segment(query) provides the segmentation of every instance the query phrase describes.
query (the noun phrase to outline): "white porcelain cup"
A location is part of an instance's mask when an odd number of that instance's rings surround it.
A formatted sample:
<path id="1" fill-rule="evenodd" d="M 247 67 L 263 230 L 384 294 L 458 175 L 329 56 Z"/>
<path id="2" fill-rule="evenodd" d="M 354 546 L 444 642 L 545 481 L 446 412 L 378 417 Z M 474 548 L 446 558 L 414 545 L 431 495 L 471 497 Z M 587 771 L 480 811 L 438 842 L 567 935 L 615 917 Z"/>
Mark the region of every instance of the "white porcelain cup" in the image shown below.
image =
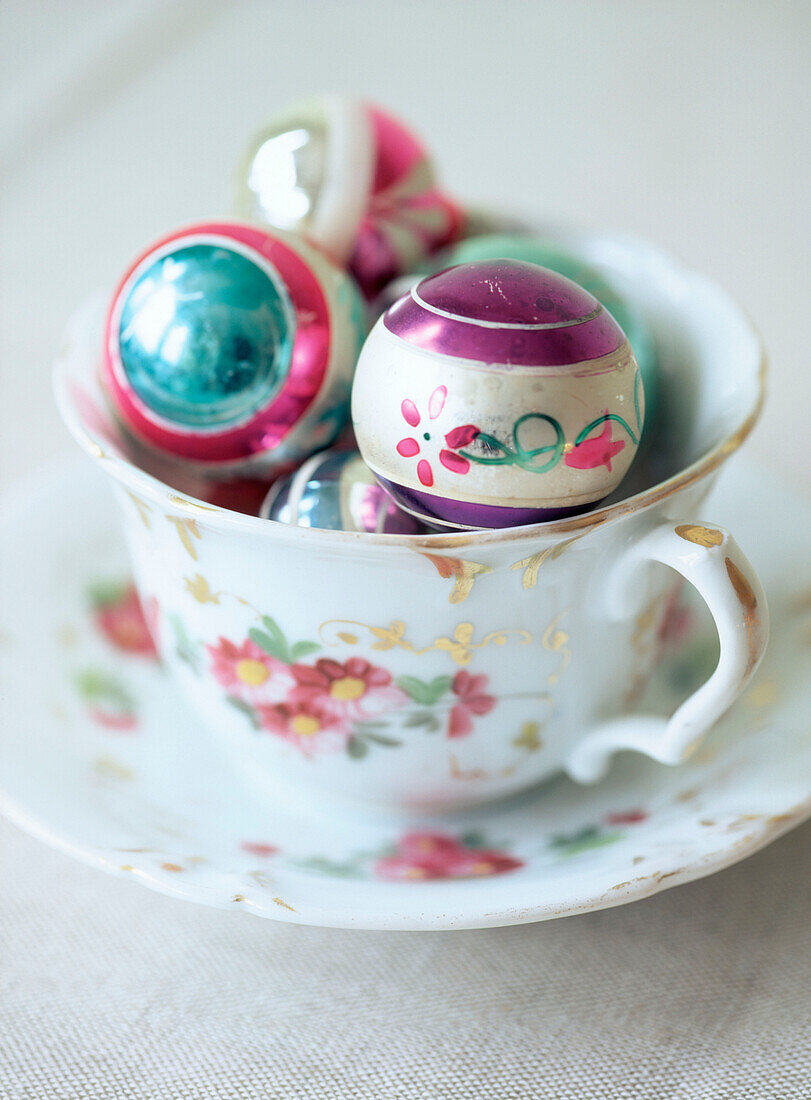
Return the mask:
<path id="1" fill-rule="evenodd" d="M 763 401 L 763 349 L 745 316 L 721 289 L 635 241 L 593 237 L 562 242 L 605 271 L 640 305 L 657 338 L 662 366 L 662 421 L 615 498 L 585 515 L 530 527 L 422 536 L 370 535 L 294 528 L 209 504 L 193 476 L 183 483 L 166 463 L 145 472 L 107 411 L 95 377 L 104 303 L 92 302 L 75 318 L 55 371 L 57 399 L 69 428 L 114 483 L 138 587 L 156 630 L 159 647 L 170 674 L 202 720 L 255 774 L 329 795 L 396 808 L 451 809 L 508 795 L 563 770 L 580 782 L 596 781 L 614 751 L 631 748 L 669 765 L 683 761 L 744 688 L 763 654 L 768 634 L 768 607 L 757 576 L 729 533 L 703 518 L 702 505 L 720 470 L 751 430 Z M 673 590 L 683 577 L 697 588 L 716 622 L 721 659 L 709 679 L 669 719 L 638 712 L 634 704 L 656 661 L 657 640 Z"/>

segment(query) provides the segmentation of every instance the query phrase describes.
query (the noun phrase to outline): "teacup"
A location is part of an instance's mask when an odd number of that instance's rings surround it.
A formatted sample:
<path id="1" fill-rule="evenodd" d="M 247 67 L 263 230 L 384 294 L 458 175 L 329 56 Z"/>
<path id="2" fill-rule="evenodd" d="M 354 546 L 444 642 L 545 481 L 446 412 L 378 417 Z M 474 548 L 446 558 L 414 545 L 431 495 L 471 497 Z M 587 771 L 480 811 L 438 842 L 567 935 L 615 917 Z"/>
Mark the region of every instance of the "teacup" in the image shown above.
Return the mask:
<path id="1" fill-rule="evenodd" d="M 685 760 L 747 684 L 767 645 L 768 611 L 760 581 L 728 532 L 698 517 L 722 465 L 739 447 L 757 419 L 763 397 L 764 355 L 751 325 L 722 289 L 637 242 L 603 236 L 565 242 L 631 294 L 656 334 L 662 367 L 661 406 L 667 413 L 615 498 L 576 518 L 502 530 L 403 536 L 301 529 L 212 505 L 210 488 L 193 474 L 182 484 L 171 466 L 133 449 L 107 411 L 96 379 L 104 303 L 90 302 L 74 320 L 54 374 L 58 403 L 71 432 L 111 479 L 116 491 L 137 583 L 167 669 L 202 720 L 256 775 L 323 795 L 403 809 L 448 810 L 512 794 L 563 770 L 581 783 L 599 779 L 614 751 L 631 748 L 670 765 Z M 655 663 L 658 634 L 682 577 L 696 587 L 716 622 L 721 656 L 713 675 L 668 719 L 637 712 L 633 706 Z"/>

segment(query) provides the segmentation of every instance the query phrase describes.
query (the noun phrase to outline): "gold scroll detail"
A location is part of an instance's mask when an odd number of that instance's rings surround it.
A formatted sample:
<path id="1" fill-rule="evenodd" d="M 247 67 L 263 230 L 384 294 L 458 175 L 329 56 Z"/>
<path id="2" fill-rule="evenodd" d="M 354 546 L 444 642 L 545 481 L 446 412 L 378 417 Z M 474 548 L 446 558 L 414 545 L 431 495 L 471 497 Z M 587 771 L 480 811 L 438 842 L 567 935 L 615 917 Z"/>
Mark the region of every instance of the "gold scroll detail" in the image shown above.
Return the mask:
<path id="1" fill-rule="evenodd" d="M 575 542 L 582 538 L 584 534 L 580 534 L 562 541 L 535 554 L 517 561 L 510 566 L 511 570 L 523 569 L 524 573 L 522 578 L 523 588 L 528 591 L 537 584 L 539 569 L 547 560 L 552 561 L 558 558 Z"/>
<path id="2" fill-rule="evenodd" d="M 212 591 L 208 581 L 201 574 L 197 573 L 193 578 L 188 577 L 184 577 L 184 582 L 185 588 L 199 604 L 219 604 L 221 593 Z"/>
<path id="3" fill-rule="evenodd" d="M 416 655 L 437 651 L 446 652 L 457 665 L 463 666 L 469 664 L 474 651 L 482 649 L 491 644 L 505 645 L 512 635 L 520 644 L 531 644 L 532 635 L 524 630 L 507 628 L 489 632 L 479 642 L 474 641 L 475 627 L 471 622 L 462 622 L 457 625 L 451 637 L 444 636 L 435 638 L 429 646 L 417 647 L 405 637 L 406 625 L 402 621 L 394 620 L 386 627 L 377 627 L 353 620 L 332 619 L 324 622 L 319 627 L 318 636 L 325 645 L 334 646 L 341 643 L 355 645 L 359 640 L 357 635 L 343 630 L 336 630 L 335 641 L 326 640 L 325 631 L 330 627 L 357 627 L 368 632 L 376 639 L 370 648 L 381 651 L 400 648 Z"/>
<path id="4" fill-rule="evenodd" d="M 449 597 L 449 603 L 456 604 L 463 602 L 471 592 L 476 576 L 493 572 L 492 567 L 478 562 L 418 551 L 421 556 L 429 560 L 443 579 L 454 578 L 454 584 Z"/>
<path id="5" fill-rule="evenodd" d="M 561 662 L 557 669 L 548 675 L 547 682 L 550 686 L 557 682 L 570 661 L 572 656 L 571 650 L 568 648 L 569 636 L 566 631 L 557 626 L 568 612 L 568 609 L 551 620 L 542 637 L 542 645 L 547 651 L 560 654 Z"/>
<path id="6" fill-rule="evenodd" d="M 146 528 L 150 529 L 151 525 L 150 514 L 152 510 L 150 506 L 139 496 L 127 488 L 125 491 L 133 503 L 137 510 L 140 518 Z"/>
<path id="7" fill-rule="evenodd" d="M 526 750 L 528 752 L 537 752 L 542 748 L 544 743 L 541 734 L 541 727 L 540 723 L 533 721 L 526 721 L 522 726 L 519 734 L 513 739 L 511 743 L 513 747 Z"/>
<path id="8" fill-rule="evenodd" d="M 167 513 L 165 517 L 168 521 L 174 525 L 176 529 L 181 542 L 184 548 L 193 560 L 198 560 L 197 552 L 191 538 L 201 540 L 201 534 L 196 520 L 180 517 L 173 516 Z"/>

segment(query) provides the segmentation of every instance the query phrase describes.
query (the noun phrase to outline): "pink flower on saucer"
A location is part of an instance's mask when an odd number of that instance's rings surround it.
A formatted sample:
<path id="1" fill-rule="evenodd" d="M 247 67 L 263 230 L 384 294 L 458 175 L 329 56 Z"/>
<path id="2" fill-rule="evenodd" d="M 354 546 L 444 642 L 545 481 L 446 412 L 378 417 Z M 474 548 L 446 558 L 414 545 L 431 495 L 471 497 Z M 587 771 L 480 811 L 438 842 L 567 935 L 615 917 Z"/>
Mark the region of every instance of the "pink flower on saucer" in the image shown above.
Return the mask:
<path id="1" fill-rule="evenodd" d="M 640 809 L 633 809 L 629 810 L 608 813 L 605 817 L 605 823 L 609 826 L 637 824 L 644 822 L 648 817 L 647 811 Z"/>
<path id="2" fill-rule="evenodd" d="M 443 833 L 416 832 L 403 835 L 398 842 L 394 853 L 377 860 L 373 871 L 378 877 L 394 881 L 415 881 L 485 877 L 505 873 L 523 867 L 523 862 L 502 851 L 491 849 Z"/>
<path id="3" fill-rule="evenodd" d="M 265 842 L 249 841 L 241 841 L 240 848 L 246 853 L 260 858 L 265 859 L 277 854 L 281 850 L 276 846 Z"/>
<path id="4" fill-rule="evenodd" d="M 439 453 L 439 460 L 442 465 L 453 473 L 466 474 L 470 467 L 469 461 L 451 450 L 443 448 Z M 429 397 L 428 414 L 430 421 L 436 420 L 443 411 L 447 397 L 447 387 L 442 385 L 435 388 Z M 396 450 L 402 457 L 411 458 L 422 454 L 422 443 L 414 436 L 406 436 L 397 443 Z M 414 401 L 410 399 L 404 399 L 401 404 L 401 412 L 404 419 L 411 428 L 417 429 L 422 424 L 422 417 Z M 420 457 L 417 466 L 417 476 L 422 485 L 430 488 L 434 482 L 433 470 L 430 462 L 426 457 Z M 431 441 L 431 433 L 425 430 L 421 436 L 423 442 Z M 446 437 L 449 446 L 455 445 Z"/>

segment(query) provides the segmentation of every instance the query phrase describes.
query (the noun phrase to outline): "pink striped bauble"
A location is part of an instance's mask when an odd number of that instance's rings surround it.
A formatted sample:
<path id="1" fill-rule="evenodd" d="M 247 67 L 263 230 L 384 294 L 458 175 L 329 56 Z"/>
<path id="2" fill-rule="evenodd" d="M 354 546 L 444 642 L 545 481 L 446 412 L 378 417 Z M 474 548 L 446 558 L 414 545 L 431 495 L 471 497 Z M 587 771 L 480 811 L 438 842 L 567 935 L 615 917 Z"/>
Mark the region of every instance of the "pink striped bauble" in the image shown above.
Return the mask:
<path id="1" fill-rule="evenodd" d="M 304 233 L 328 250 L 337 261 L 347 266 L 368 298 L 374 296 L 388 281 L 419 264 L 427 255 L 460 237 L 464 221 L 462 210 L 437 186 L 434 170 L 422 142 L 387 112 L 374 105 L 342 97 L 322 97 L 294 105 L 271 121 L 252 141 L 238 177 L 237 212 L 242 216 L 279 228 Z"/>

